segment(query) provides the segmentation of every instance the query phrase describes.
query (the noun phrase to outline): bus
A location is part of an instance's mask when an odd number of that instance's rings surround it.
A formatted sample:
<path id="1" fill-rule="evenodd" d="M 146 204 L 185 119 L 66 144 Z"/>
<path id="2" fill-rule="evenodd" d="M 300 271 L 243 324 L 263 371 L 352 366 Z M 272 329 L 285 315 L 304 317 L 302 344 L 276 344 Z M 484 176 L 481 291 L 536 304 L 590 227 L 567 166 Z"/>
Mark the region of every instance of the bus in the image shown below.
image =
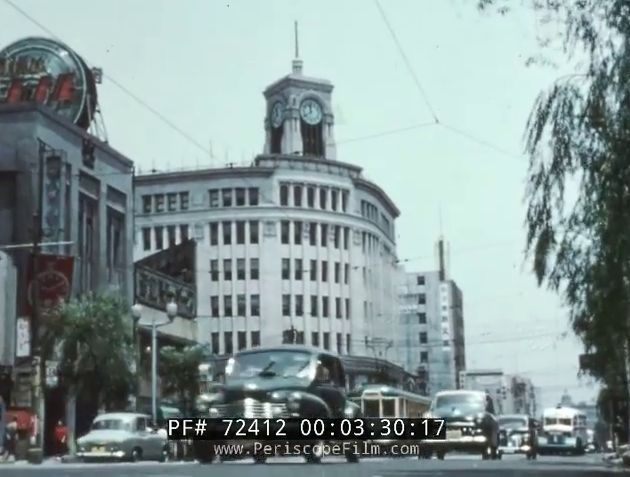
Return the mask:
<path id="1" fill-rule="evenodd" d="M 548 408 L 543 411 L 543 415 L 541 421 L 542 427 L 542 431 L 538 438 L 538 450 L 539 454 L 566 453 L 577 455 L 584 455 L 588 441 L 588 435 L 587 418 L 586 413 L 578 409 L 562 406 L 558 406 L 555 408 Z"/>

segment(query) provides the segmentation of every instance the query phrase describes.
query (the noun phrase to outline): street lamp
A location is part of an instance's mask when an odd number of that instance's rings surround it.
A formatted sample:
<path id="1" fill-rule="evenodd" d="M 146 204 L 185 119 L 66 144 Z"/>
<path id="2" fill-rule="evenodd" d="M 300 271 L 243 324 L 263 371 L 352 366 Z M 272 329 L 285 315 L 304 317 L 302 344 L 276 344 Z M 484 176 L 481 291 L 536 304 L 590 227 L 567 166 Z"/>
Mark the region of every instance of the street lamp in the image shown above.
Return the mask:
<path id="1" fill-rule="evenodd" d="M 150 323 L 151 329 L 151 388 L 152 414 L 153 426 L 157 427 L 157 329 L 162 326 L 172 323 L 178 312 L 178 306 L 172 299 L 166 306 L 166 310 L 167 321 L 158 321 L 155 313 L 152 313 L 152 318 Z M 131 312 L 136 322 L 140 322 L 142 315 L 143 306 L 137 303 L 132 306 Z"/>

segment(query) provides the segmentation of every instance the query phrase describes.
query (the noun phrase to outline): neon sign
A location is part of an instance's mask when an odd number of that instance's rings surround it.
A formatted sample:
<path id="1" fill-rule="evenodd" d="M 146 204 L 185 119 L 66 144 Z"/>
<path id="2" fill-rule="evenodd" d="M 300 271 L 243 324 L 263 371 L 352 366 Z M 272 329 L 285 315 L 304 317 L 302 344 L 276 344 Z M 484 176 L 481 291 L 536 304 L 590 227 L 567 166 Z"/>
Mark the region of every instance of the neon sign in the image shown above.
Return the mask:
<path id="1" fill-rule="evenodd" d="M 97 102 L 96 85 L 91 71 L 80 57 L 64 44 L 45 38 L 26 38 L 9 45 L 0 52 L 0 103 L 14 104 L 24 102 L 35 102 L 46 106 L 78 126 L 87 129 L 91 122 Z"/>

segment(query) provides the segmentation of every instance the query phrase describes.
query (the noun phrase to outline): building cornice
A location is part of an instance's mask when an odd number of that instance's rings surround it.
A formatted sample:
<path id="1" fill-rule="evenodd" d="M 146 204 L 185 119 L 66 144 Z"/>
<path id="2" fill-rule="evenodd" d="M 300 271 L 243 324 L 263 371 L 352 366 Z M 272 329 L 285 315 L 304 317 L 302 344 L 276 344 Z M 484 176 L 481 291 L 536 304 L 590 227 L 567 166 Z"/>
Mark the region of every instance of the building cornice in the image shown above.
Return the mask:
<path id="1" fill-rule="evenodd" d="M 387 207 L 390 214 L 394 219 L 398 218 L 400 215 L 400 211 L 394 203 L 385 192 L 384 190 L 374 183 L 366 179 L 358 177 L 353 179 L 354 184 L 357 189 L 362 189 L 367 190 L 379 197 L 382 201 Z"/>
<path id="2" fill-rule="evenodd" d="M 212 168 L 181 171 L 174 171 L 139 174 L 134 177 L 134 182 L 139 185 L 145 185 L 158 184 L 166 182 L 172 182 L 174 178 L 179 181 L 185 180 L 192 181 L 205 181 L 210 179 L 225 178 L 236 178 L 245 176 L 254 177 L 268 177 L 274 174 L 274 168 L 261 167 L 257 166 L 252 166 L 248 167 L 234 167 Z"/>

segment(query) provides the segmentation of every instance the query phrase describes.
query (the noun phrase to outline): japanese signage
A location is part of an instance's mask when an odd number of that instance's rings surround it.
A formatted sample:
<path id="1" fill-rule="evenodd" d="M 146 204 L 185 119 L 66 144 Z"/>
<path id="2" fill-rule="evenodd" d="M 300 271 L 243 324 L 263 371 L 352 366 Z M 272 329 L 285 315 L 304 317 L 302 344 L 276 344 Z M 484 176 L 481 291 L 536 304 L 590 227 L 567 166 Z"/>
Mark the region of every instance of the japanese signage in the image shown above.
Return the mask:
<path id="1" fill-rule="evenodd" d="M 21 358 L 30 356 L 31 349 L 30 344 L 30 320 L 26 317 L 17 317 L 16 344 L 16 357 Z"/>
<path id="2" fill-rule="evenodd" d="M 91 122 L 97 102 L 96 85 L 91 71 L 80 57 L 64 44 L 45 38 L 26 38 L 9 45 L 0 52 L 0 103 L 8 103 L 35 102 L 46 106 L 80 127 L 87 129 Z"/>
<path id="3" fill-rule="evenodd" d="M 38 262 L 37 286 L 39 294 L 39 305 L 43 310 L 51 308 L 57 305 L 62 300 L 69 298 L 72 288 L 73 267 L 74 263 L 73 257 L 53 255 L 40 255 Z M 27 299 L 24 305 L 24 315 L 31 315 L 35 294 L 35 281 L 32 274 L 33 268 L 32 257 L 28 275 L 28 290 L 26 296 Z"/>
<path id="4" fill-rule="evenodd" d="M 135 269 L 135 297 L 136 301 L 152 308 L 159 310 L 164 310 L 172 298 L 178 306 L 178 315 L 187 318 L 194 318 L 196 315 L 196 295 L 194 286 L 186 283 L 154 270 L 136 264 Z"/>

